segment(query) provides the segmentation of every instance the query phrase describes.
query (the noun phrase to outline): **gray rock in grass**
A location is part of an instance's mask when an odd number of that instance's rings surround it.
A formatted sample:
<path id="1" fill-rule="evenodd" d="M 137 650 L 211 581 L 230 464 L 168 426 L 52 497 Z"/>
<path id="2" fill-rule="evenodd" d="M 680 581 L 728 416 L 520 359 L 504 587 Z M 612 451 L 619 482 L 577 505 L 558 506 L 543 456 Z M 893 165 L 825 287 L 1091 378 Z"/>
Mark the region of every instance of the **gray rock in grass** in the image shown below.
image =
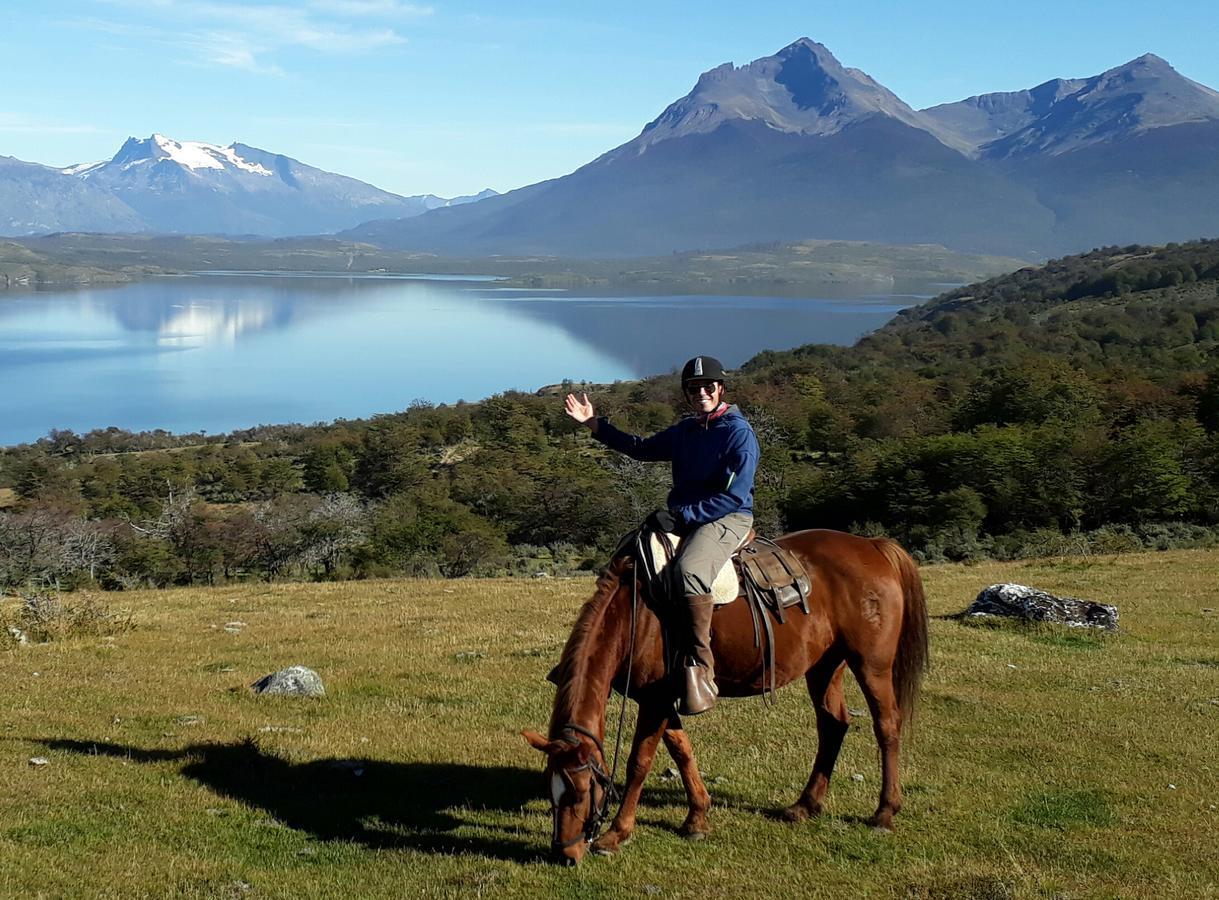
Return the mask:
<path id="1" fill-rule="evenodd" d="M 325 690 L 322 680 L 316 672 L 306 667 L 296 665 L 268 675 L 253 684 L 250 688 L 258 694 L 297 696 L 325 696 Z"/>
<path id="2" fill-rule="evenodd" d="M 1117 630 L 1118 611 L 1116 606 L 1068 597 L 1059 597 L 1025 585 L 1005 583 L 992 585 L 982 590 L 963 615 L 967 617 L 995 616 L 1017 618 L 1032 622 L 1045 622 L 1110 631 Z"/>

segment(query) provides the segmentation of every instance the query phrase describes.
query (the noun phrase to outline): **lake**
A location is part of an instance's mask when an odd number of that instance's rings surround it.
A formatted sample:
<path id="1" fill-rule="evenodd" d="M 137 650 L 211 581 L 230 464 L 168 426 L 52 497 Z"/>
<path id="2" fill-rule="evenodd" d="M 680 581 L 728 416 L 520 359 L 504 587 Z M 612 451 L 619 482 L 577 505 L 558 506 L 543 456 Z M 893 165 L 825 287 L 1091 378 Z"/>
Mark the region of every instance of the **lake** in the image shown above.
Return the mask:
<path id="1" fill-rule="evenodd" d="M 709 353 L 733 368 L 764 349 L 786 349 L 813 342 L 849 344 L 926 295 L 894 295 L 804 299 L 742 296 L 596 296 L 589 293 L 507 288 L 490 278 L 441 276 L 350 276 L 215 273 L 178 278 L 156 278 L 119 287 L 0 295 L 0 445 L 36 440 L 53 428 L 83 432 L 100 427 L 218 433 L 259 424 L 326 421 L 402 410 L 416 399 L 439 403 L 479 399 L 507 389 L 532 390 L 564 380 L 608 382 L 672 371 L 690 356 Z"/>

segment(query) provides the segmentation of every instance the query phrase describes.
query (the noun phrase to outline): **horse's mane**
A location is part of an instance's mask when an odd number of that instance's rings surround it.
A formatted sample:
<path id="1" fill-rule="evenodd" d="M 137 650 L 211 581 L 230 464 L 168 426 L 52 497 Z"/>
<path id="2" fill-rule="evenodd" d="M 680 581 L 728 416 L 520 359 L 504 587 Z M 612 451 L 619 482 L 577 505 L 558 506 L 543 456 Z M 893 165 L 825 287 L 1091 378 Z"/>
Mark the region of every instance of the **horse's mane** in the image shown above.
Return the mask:
<path id="1" fill-rule="evenodd" d="M 599 575 L 594 593 L 583 605 L 564 648 L 557 670 L 557 689 L 549 732 L 553 738 L 556 729 L 573 721 L 576 705 L 582 698 L 582 691 L 586 685 L 589 665 L 598 638 L 603 636 L 602 626 L 606 609 L 622 582 L 622 575 L 629 567 L 628 557 L 614 557 Z"/>

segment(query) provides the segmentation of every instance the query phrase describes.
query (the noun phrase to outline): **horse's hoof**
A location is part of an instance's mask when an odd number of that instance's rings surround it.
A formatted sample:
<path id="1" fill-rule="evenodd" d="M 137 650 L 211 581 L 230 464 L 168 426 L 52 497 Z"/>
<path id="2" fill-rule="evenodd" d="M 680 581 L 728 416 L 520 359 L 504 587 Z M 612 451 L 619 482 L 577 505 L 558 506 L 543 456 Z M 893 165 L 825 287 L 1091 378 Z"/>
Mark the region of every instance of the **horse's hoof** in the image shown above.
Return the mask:
<path id="1" fill-rule="evenodd" d="M 806 821 L 810 815 L 808 810 L 799 804 L 795 804 L 780 811 L 779 818 L 783 821 L 790 824 L 797 824 Z"/>
<path id="2" fill-rule="evenodd" d="M 591 852 L 599 856 L 606 857 L 612 856 L 618 853 L 622 846 L 629 842 L 631 836 L 619 837 L 611 833 L 605 835 L 593 842 L 590 848 Z"/>
<path id="3" fill-rule="evenodd" d="M 679 828 L 677 833 L 683 838 L 690 841 L 697 841 L 704 840 L 709 833 L 709 829 L 704 821 L 693 820 L 687 819 Z"/>
<path id="4" fill-rule="evenodd" d="M 881 819 L 874 817 L 867 822 L 873 832 L 879 834 L 889 834 L 893 832 L 893 825 L 891 820 Z"/>

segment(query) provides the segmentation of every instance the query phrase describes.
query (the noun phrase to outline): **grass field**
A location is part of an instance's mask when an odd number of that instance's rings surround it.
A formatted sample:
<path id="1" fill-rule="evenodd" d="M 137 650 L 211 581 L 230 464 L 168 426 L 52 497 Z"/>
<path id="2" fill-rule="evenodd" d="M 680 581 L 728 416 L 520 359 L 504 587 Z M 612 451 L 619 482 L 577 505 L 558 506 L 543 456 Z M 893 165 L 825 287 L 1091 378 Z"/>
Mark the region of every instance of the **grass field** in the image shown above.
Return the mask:
<path id="1" fill-rule="evenodd" d="M 857 715 L 831 787 L 828 816 L 801 826 L 784 826 L 766 813 L 793 800 L 807 778 L 813 751 L 813 716 L 801 686 L 782 691 L 778 707 L 730 700 L 688 726 L 716 804 L 709 840 L 691 845 L 674 834 L 684 815 L 684 798 L 663 751 L 646 790 L 635 840 L 618 856 L 565 871 L 544 862 L 550 822 L 537 755 L 517 732 L 546 726 L 553 689 L 544 681 L 592 580 L 405 581 L 236 587 L 108 595 L 104 602 L 131 610 L 134 631 L 5 648 L 0 658 L 0 897 L 807 897 L 1213 897 L 1219 880 L 1219 552 L 1184 552 L 924 569 L 932 615 L 932 661 L 914 742 L 904 753 L 905 808 L 892 835 L 873 834 L 861 822 L 875 807 L 879 774 L 867 716 Z M 976 627 L 942 617 L 964 608 L 982 586 L 1005 579 L 1119 605 L 1123 633 L 1107 638 L 1064 631 Z M 268 672 L 298 662 L 321 672 L 329 694 L 318 700 L 254 697 L 246 686 Z M 848 706 L 864 707 L 852 683 Z"/>

